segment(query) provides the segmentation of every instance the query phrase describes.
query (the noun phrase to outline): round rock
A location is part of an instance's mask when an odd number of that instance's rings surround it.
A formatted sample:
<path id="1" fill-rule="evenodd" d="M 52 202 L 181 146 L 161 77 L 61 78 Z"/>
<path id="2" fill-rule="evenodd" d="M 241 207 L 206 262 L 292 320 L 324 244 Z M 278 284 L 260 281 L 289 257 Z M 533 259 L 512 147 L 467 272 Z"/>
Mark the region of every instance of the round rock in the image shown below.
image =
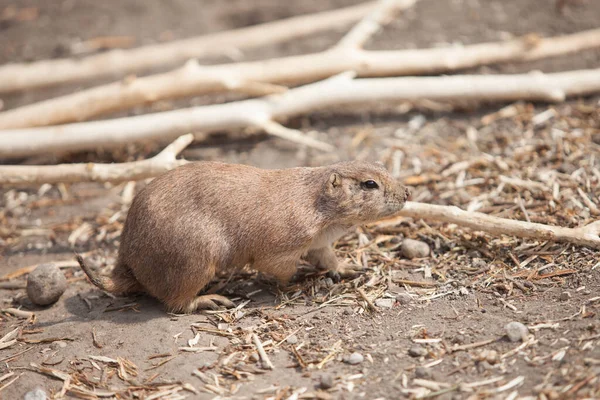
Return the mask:
<path id="1" fill-rule="evenodd" d="M 56 265 L 52 264 L 42 264 L 29 274 L 27 282 L 27 293 L 30 300 L 35 304 L 42 306 L 48 305 L 54 303 L 59 299 L 66 289 L 67 283 L 64 275 Z"/>
<path id="2" fill-rule="evenodd" d="M 47 396 L 44 390 L 43 389 L 38 387 L 26 393 L 24 397 L 24 400 L 46 400 Z"/>
<path id="3" fill-rule="evenodd" d="M 349 356 L 345 358 L 344 357 L 344 362 L 348 364 L 355 365 L 360 363 L 363 362 L 364 358 L 360 353 L 356 352 L 354 352 Z"/>
<path id="4" fill-rule="evenodd" d="M 527 327 L 523 324 L 516 321 L 514 321 L 507 324 L 504 328 L 506 332 L 506 336 L 508 337 L 511 342 L 516 342 L 525 340 L 529 332 Z"/>
<path id="5" fill-rule="evenodd" d="M 419 345 L 414 345 L 410 347 L 408 351 L 408 355 L 412 357 L 419 357 L 426 356 L 428 353 L 427 349 Z"/>
<path id="6" fill-rule="evenodd" d="M 296 344 L 298 343 L 298 339 L 296 335 L 291 335 L 286 339 L 287 343 L 292 344 Z"/>
<path id="7" fill-rule="evenodd" d="M 420 366 L 415 369 L 415 376 L 418 378 L 431 380 L 433 377 L 432 371 L 430 369 L 426 368 Z"/>
<path id="8" fill-rule="evenodd" d="M 423 258 L 429 256 L 430 252 L 430 248 L 428 244 L 424 242 L 416 240 L 410 239 L 404 239 L 401 246 L 401 254 L 405 257 L 409 259 L 419 258 Z"/>
<path id="9" fill-rule="evenodd" d="M 330 374 L 322 374 L 320 378 L 320 388 L 326 390 L 332 388 L 334 384 L 333 376 Z"/>

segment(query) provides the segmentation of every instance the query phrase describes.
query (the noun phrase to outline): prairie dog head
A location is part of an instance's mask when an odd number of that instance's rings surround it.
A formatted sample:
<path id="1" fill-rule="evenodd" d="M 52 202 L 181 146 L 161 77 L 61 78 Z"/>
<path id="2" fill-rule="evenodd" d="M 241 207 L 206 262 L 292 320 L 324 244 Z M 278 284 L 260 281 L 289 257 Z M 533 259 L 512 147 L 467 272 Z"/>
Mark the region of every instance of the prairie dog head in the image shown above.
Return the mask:
<path id="1" fill-rule="evenodd" d="M 331 209 L 339 219 L 354 223 L 367 223 L 391 216 L 401 210 L 410 194 L 409 190 L 395 179 L 391 175 L 382 164 L 357 161 L 332 164 L 328 169 L 328 174 L 325 184 L 325 193 L 322 199 L 322 208 Z"/>

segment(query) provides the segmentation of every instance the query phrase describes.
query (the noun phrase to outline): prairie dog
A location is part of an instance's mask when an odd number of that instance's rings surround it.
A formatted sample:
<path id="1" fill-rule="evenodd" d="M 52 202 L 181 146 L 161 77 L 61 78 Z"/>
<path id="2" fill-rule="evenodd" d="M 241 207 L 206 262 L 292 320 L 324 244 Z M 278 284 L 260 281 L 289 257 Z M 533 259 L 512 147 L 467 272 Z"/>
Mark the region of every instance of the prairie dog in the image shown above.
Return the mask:
<path id="1" fill-rule="evenodd" d="M 410 192 L 392 177 L 381 164 L 354 161 L 339 163 L 323 167 L 268 170 L 242 165 L 213 162 L 197 162 L 184 165 L 159 176 L 135 196 L 125 222 L 116 265 L 110 276 L 96 276 L 78 255 L 79 263 L 94 285 L 106 291 L 122 295 L 134 292 L 145 292 L 158 299 L 171 311 L 189 313 L 201 308 L 215 308 L 234 305 L 225 296 L 198 294 L 212 280 L 216 272 L 232 268 L 242 268 L 246 265 L 274 277 L 284 286 L 295 273 L 297 263 L 302 257 L 319 268 L 337 270 L 338 263 L 331 244 L 354 226 L 396 214 L 403 206 Z"/>

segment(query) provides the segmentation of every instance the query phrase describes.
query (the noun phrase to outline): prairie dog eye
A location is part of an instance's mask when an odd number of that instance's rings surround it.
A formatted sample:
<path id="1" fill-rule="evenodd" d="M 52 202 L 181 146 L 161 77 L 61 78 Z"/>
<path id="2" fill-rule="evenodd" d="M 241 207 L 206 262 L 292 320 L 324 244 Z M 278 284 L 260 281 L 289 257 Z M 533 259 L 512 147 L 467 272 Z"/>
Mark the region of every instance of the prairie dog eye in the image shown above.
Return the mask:
<path id="1" fill-rule="evenodd" d="M 363 182 L 362 181 L 361 185 L 363 188 L 364 189 L 378 189 L 379 187 L 379 185 L 373 180 L 368 180 Z"/>

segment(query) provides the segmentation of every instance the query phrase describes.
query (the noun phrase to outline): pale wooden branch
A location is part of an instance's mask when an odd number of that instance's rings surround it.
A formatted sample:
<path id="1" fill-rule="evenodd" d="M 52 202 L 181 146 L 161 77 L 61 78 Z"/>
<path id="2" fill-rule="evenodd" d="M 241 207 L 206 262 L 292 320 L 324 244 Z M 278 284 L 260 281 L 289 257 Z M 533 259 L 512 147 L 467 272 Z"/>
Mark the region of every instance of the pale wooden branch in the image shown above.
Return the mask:
<path id="1" fill-rule="evenodd" d="M 217 65 L 176 70 L 168 73 L 140 78 L 129 84 L 117 83 L 106 85 L 0 113 L 0 129 L 8 129 L 57 124 L 87 119 L 110 112 L 126 109 L 150 101 L 202 94 L 224 89 L 231 90 L 224 82 L 258 82 L 276 84 L 305 83 L 328 77 L 335 74 L 351 70 L 364 77 L 432 74 L 457 70 L 476 66 L 508 61 L 526 61 L 559 55 L 600 46 L 600 28 L 565 36 L 534 40 L 530 37 L 495 43 L 486 43 L 461 47 L 409 50 L 383 51 L 368 51 L 357 47 L 372 30 L 364 29 L 346 37 L 346 43 L 318 53 L 252 62 Z M 407 7 L 414 1 L 405 1 L 397 4 Z"/>
<path id="2" fill-rule="evenodd" d="M 85 164 L 69 164 L 38 166 L 23 165 L 11 166 L 0 166 L 0 185 L 56 183 L 62 182 L 66 183 L 90 181 L 115 183 L 133 180 L 140 180 L 153 177 L 184 164 L 189 161 L 176 158 L 178 154 L 186 148 L 194 139 L 193 134 L 186 134 L 178 138 L 159 153 L 150 159 L 126 163 L 106 164 L 89 163 Z"/>
<path id="3" fill-rule="evenodd" d="M 548 74 L 536 73 L 513 75 L 462 75 L 435 77 L 421 77 L 352 79 L 352 73 L 341 74 L 323 81 L 293 89 L 281 94 L 230 103 L 197 107 L 116 119 L 46 127 L 0 131 L 0 156 L 19 157 L 49 152 L 94 149 L 100 146 L 115 146 L 142 140 L 156 140 L 167 141 L 187 132 L 224 130 L 249 127 L 262 128 L 267 121 L 280 121 L 289 117 L 332 106 L 387 101 L 442 100 L 458 101 L 462 100 L 505 101 L 525 100 L 562 101 L 568 96 L 583 95 L 600 92 L 600 68 Z"/>
<path id="4" fill-rule="evenodd" d="M 451 223 L 462 226 L 496 235 L 502 234 L 545 241 L 565 242 L 580 246 L 588 246 L 592 248 L 600 249 L 600 221 L 576 228 L 570 228 L 541 224 L 495 217 L 481 213 L 465 211 L 457 207 L 427 204 L 414 202 L 407 202 L 405 206 L 395 218 L 382 221 L 375 225 L 389 226 L 400 222 L 405 217 L 434 220 Z"/>
<path id="5" fill-rule="evenodd" d="M 155 101 L 204 94 L 221 91 L 235 91 L 257 96 L 283 92 L 286 88 L 269 82 L 276 82 L 267 75 L 265 81 L 249 79 L 243 69 L 236 68 L 236 64 L 227 64 L 220 66 L 202 66 L 194 59 L 189 61 L 182 67 L 166 73 L 153 75 L 138 79 L 132 78 L 36 103 L 0 113 L 0 129 L 9 129 L 53 125 L 63 123 L 88 120 L 93 117 L 121 110 L 129 109 L 139 105 Z M 411 6 L 418 0 L 379 0 L 376 7 L 348 32 L 334 49 L 336 53 L 348 53 L 358 49 L 380 28 L 381 24 L 390 20 L 394 13 Z M 303 69 L 302 64 L 296 64 L 293 69 Z M 260 63 L 247 63 L 251 66 L 260 66 Z"/>
<path id="6" fill-rule="evenodd" d="M 363 18 L 337 43 L 336 48 L 362 48 L 367 41 L 376 33 L 380 30 L 382 26 L 390 22 L 397 12 L 411 7 L 418 0 L 380 0 L 377 7 Z"/>
<path id="7" fill-rule="evenodd" d="M 30 63 L 16 63 L 0 66 L 0 93 L 38 88 L 48 86 L 82 81 L 141 72 L 166 65 L 175 65 L 183 63 L 190 59 L 222 54 L 229 49 L 247 49 L 286 41 L 295 38 L 347 25 L 358 20 L 373 9 L 378 2 L 373 1 L 339 9 L 298 16 L 239 29 L 216 33 L 159 44 L 151 45 L 125 50 L 114 50 L 80 59 L 69 59 L 47 60 Z"/>

